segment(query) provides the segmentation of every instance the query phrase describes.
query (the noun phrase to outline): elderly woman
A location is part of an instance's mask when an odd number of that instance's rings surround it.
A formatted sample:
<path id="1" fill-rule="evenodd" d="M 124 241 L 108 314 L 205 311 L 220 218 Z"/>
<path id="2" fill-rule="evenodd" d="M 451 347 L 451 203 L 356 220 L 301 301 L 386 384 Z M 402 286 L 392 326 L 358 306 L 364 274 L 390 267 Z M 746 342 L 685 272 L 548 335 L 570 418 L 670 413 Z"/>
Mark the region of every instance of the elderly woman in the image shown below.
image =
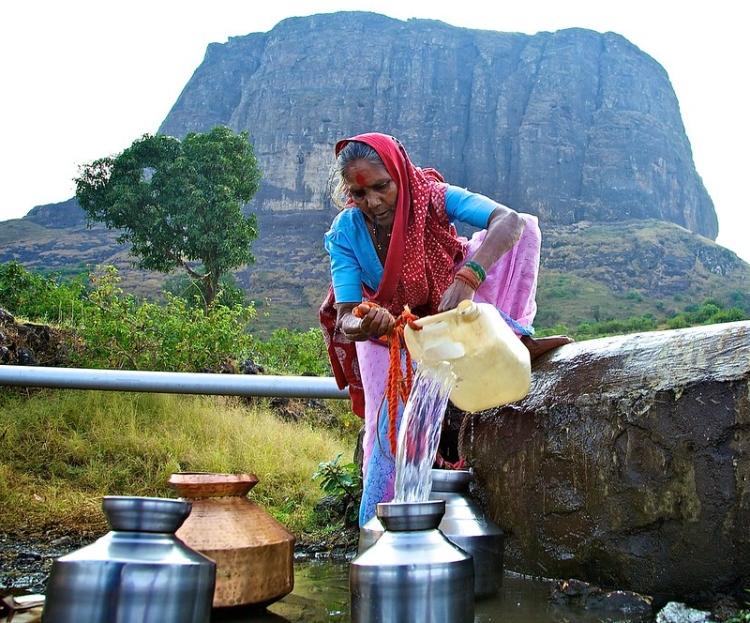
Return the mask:
<path id="1" fill-rule="evenodd" d="M 374 515 L 376 503 L 393 499 L 394 462 L 385 439 L 385 418 L 378 415 L 387 408 L 384 397 L 388 364 L 388 349 L 375 339 L 389 333 L 406 304 L 419 317 L 455 308 L 464 298 L 493 304 L 530 350 L 532 358 L 567 341 L 564 337 L 533 340 L 531 324 L 536 312 L 535 298 L 541 237 L 536 217 L 516 212 L 481 195 L 445 183 L 438 172 L 414 166 L 397 138 L 370 132 L 337 142 L 334 177 L 339 179 L 331 198 L 342 208 L 324 239 L 331 261 L 332 287 L 321 309 L 321 319 L 335 376 L 341 388 L 348 385 L 355 413 L 365 418 L 364 453 L 364 488 L 359 520 L 361 526 Z M 460 221 L 482 229 L 469 241 L 458 237 L 452 221 Z M 378 303 L 360 318 L 352 312 L 364 300 Z M 382 443 L 374 443 L 380 434 Z"/>

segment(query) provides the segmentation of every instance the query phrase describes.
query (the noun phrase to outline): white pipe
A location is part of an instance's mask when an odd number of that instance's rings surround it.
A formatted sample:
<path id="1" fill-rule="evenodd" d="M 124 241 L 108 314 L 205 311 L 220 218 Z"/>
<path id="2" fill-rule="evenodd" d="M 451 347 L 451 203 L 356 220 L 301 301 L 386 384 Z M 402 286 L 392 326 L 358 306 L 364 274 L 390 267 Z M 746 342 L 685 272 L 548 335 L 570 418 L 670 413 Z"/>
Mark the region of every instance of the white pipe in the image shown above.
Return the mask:
<path id="1" fill-rule="evenodd" d="M 0 385 L 144 392 L 256 396 L 269 397 L 331 398 L 348 398 L 348 391 L 338 389 L 334 378 L 328 377 L 249 375 L 112 370 L 87 369 L 0 365 Z"/>

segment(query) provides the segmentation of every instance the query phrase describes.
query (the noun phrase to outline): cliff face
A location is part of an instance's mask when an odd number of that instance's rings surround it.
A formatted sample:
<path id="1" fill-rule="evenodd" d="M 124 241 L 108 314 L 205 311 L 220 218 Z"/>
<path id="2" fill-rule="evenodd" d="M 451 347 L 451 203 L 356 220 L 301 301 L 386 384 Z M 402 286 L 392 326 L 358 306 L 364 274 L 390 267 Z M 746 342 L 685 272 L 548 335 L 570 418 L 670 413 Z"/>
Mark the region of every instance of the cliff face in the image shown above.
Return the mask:
<path id="1" fill-rule="evenodd" d="M 54 229 L 69 228 L 75 228 L 85 225 L 86 219 L 85 213 L 80 207 L 76 198 L 74 197 L 65 201 L 54 203 L 35 206 L 22 218 L 38 225 Z"/>
<path id="2" fill-rule="evenodd" d="M 159 130 L 177 137 L 221 124 L 249 132 L 264 173 L 263 185 L 253 204 L 259 210 L 298 212 L 325 208 L 325 188 L 334 142 L 345 135 L 374 130 L 391 133 L 403 140 L 415 163 L 438 167 L 449 182 L 482 192 L 521 211 L 537 214 L 545 224 L 651 218 L 669 221 L 714 239 L 718 224 L 712 203 L 696 171 L 675 96 L 665 71 L 657 62 L 617 34 L 574 29 L 529 35 L 463 29 L 428 20 L 400 21 L 370 13 L 339 13 L 284 20 L 269 32 L 233 38 L 224 44 L 210 44 L 204 59 Z"/>

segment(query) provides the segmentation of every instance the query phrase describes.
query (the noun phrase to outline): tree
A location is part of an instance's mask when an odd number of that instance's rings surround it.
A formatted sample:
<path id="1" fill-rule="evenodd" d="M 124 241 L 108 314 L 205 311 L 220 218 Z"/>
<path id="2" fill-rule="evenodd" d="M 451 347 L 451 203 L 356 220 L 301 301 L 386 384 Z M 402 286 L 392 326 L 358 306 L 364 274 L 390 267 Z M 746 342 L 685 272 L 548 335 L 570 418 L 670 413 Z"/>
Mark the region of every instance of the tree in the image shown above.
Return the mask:
<path id="1" fill-rule="evenodd" d="M 243 216 L 242 207 L 259 189 L 260 174 L 252 147 L 246 133 L 236 134 L 226 127 L 219 126 L 207 133 L 189 133 L 183 141 L 163 135 L 145 135 L 116 157 L 104 157 L 81 167 L 76 181 L 76 197 L 87 215 L 88 222 L 103 222 L 107 228 L 123 230 L 117 242 L 129 242 L 139 268 L 168 272 L 176 268 L 183 268 L 199 285 L 207 308 L 217 296 L 221 276 L 232 269 L 254 261 L 250 247 L 257 234 L 256 216 Z"/>

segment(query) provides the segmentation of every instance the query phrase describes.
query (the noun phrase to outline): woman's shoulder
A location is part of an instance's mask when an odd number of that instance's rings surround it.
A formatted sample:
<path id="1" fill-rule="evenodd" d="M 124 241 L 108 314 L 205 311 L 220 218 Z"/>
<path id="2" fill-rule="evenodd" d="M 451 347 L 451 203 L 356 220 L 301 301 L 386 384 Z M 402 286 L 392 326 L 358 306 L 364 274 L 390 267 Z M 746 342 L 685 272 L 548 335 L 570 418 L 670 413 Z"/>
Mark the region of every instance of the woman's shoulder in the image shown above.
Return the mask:
<path id="1" fill-rule="evenodd" d="M 331 223 L 329 230 L 326 232 L 325 239 L 328 240 L 341 242 L 354 240 L 359 232 L 364 226 L 364 221 L 358 208 L 344 208 L 336 215 Z"/>
<path id="2" fill-rule="evenodd" d="M 343 208 L 334 218 L 330 227 L 331 231 L 347 231 L 359 227 L 361 219 L 362 220 L 360 212 L 357 208 Z"/>

